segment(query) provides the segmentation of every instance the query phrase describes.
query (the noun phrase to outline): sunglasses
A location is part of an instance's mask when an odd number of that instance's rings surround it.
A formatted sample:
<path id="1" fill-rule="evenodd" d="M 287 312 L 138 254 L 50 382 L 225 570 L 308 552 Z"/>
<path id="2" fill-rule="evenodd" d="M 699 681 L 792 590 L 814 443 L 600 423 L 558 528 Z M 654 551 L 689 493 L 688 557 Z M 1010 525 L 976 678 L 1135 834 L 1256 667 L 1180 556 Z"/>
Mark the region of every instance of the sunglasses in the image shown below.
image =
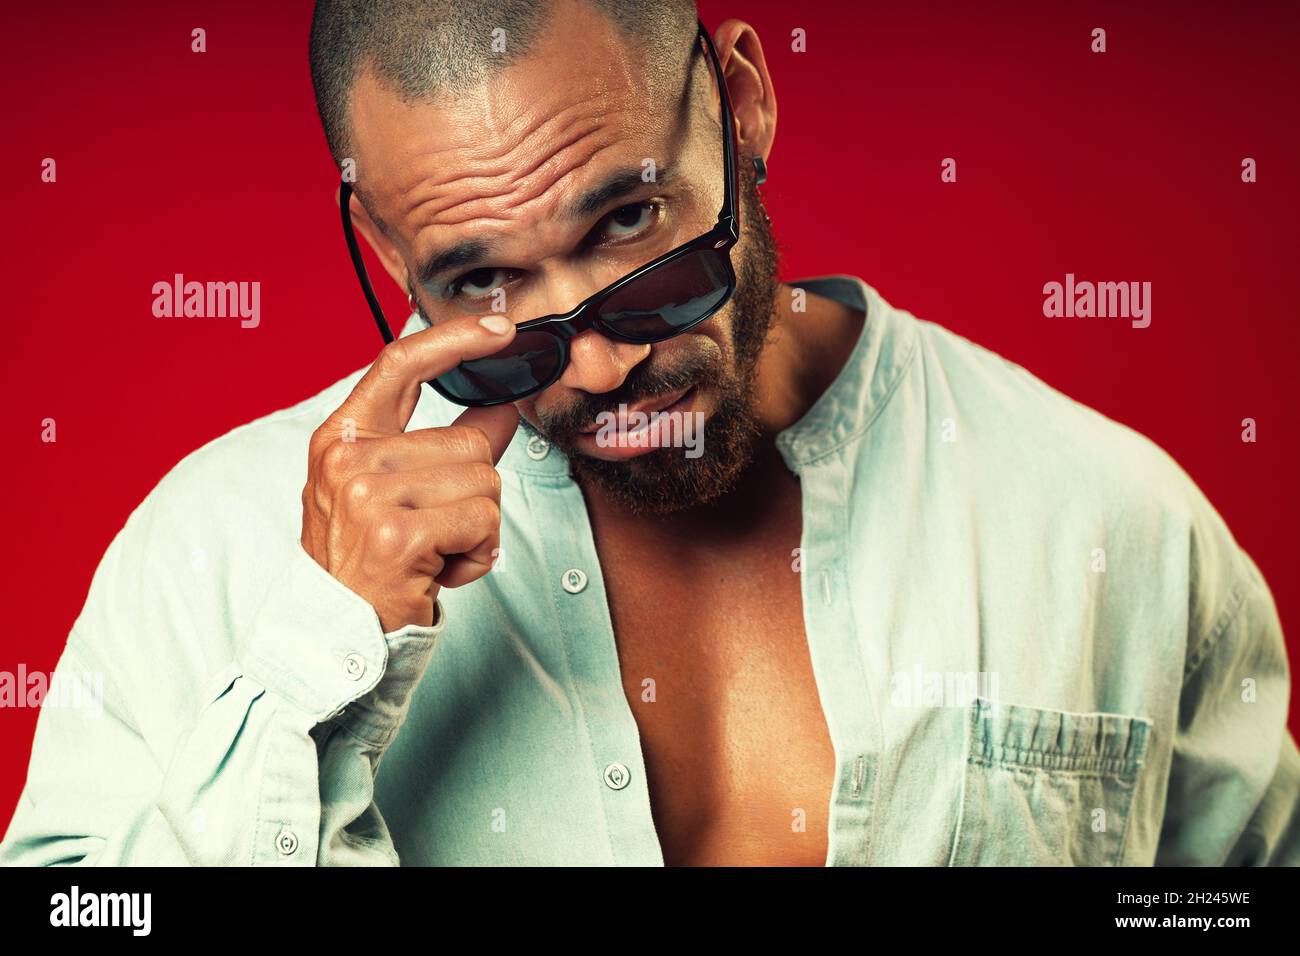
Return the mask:
<path id="1" fill-rule="evenodd" d="M 617 341 L 641 344 L 664 341 L 698 326 L 724 306 L 736 289 L 736 278 L 729 251 L 739 239 L 733 118 L 724 77 L 711 37 L 700 20 L 697 41 L 703 39 L 717 78 L 722 108 L 724 172 L 724 201 L 715 226 L 709 232 L 673 249 L 590 296 L 567 313 L 546 316 L 517 324 L 515 338 L 501 350 L 487 357 L 467 361 L 429 383 L 441 396 L 461 406 L 488 406 L 517 401 L 549 387 L 562 376 L 569 362 L 569 341 L 589 328 Z M 351 223 L 350 208 L 351 187 L 345 179 L 341 185 L 340 206 L 346 242 L 362 289 L 385 343 L 395 340 L 367 275 Z"/>

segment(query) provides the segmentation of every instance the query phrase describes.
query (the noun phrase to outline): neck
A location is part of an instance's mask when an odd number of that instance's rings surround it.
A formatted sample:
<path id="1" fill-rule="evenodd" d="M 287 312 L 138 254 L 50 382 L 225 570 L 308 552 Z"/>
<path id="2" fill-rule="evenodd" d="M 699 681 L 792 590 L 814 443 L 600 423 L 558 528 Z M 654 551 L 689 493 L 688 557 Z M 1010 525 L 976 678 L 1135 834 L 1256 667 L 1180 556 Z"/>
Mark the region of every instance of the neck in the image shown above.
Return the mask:
<path id="1" fill-rule="evenodd" d="M 768 343 L 759 359 L 757 371 L 757 391 L 758 413 L 765 437 L 774 440 L 776 435 L 796 423 L 828 389 L 843 368 L 862 331 L 863 313 L 831 299 L 805 292 L 802 296 L 803 311 L 793 312 L 795 288 L 781 282 L 778 286 L 776 313 Z"/>

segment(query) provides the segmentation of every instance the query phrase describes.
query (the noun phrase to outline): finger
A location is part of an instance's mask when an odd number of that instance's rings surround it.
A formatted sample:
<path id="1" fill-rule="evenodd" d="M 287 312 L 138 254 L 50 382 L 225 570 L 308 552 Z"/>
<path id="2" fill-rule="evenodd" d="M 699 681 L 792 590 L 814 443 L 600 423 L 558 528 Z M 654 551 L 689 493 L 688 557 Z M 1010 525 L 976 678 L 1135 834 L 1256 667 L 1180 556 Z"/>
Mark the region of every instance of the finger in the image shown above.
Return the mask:
<path id="1" fill-rule="evenodd" d="M 371 524 L 373 529 L 388 529 L 385 534 L 396 531 L 405 543 L 405 560 L 399 563 L 417 570 L 434 573 L 442 567 L 443 559 L 462 554 L 490 566 L 500 527 L 500 507 L 491 497 L 477 497 L 458 500 L 432 509 L 401 510 Z"/>
<path id="2" fill-rule="evenodd" d="M 483 431 L 487 436 L 491 450 L 491 460 L 493 464 L 499 462 L 512 440 L 518 428 L 519 416 L 513 405 L 505 404 L 496 406 L 467 408 L 452 424 L 463 427 L 475 427 Z"/>
<path id="3" fill-rule="evenodd" d="M 391 342 L 382 351 L 330 419 L 335 422 L 350 419 L 360 428 L 379 433 L 401 434 L 409 422 L 419 398 L 421 384 L 452 370 L 463 361 L 492 355 L 514 339 L 514 324 L 505 315 L 495 314 L 485 316 L 467 316 L 441 323 Z"/>
<path id="4" fill-rule="evenodd" d="M 476 559 L 463 555 L 452 556 L 446 559 L 443 569 L 433 580 L 439 587 L 455 588 L 463 586 L 483 577 L 492 570 L 495 555 L 495 551 L 492 560 L 485 564 Z"/>
<path id="5" fill-rule="evenodd" d="M 319 470 L 335 488 L 356 475 L 368 473 L 432 470 L 444 465 L 479 461 L 490 464 L 493 453 L 490 441 L 481 428 L 453 426 L 417 429 L 394 436 L 358 439 L 350 442 L 337 441 L 321 446 Z"/>
<path id="6" fill-rule="evenodd" d="M 446 465 L 427 471 L 373 472 L 355 475 L 342 484 L 333 503 L 332 511 L 342 509 L 352 515 L 373 507 L 432 509 L 464 499 L 482 497 L 500 502 L 501 477 L 493 466 L 483 461 L 473 461 Z"/>

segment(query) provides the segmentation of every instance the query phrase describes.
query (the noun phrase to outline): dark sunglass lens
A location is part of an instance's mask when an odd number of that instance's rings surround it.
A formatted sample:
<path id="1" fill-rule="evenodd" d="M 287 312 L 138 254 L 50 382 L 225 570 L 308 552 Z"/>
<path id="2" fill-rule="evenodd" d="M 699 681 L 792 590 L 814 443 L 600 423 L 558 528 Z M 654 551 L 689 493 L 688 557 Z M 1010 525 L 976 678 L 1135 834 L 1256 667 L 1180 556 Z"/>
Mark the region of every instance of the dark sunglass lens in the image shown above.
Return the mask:
<path id="1" fill-rule="evenodd" d="M 553 377 L 562 359 L 561 343 L 552 334 L 536 331 L 518 333 L 510 344 L 499 352 L 487 357 L 463 362 L 456 368 L 440 377 L 438 381 L 451 395 L 466 401 L 479 402 L 516 398 L 535 389 Z"/>
<path id="2" fill-rule="evenodd" d="M 689 327 L 721 307 L 731 290 L 731 277 L 726 265 L 726 253 L 704 250 L 685 255 L 650 272 L 625 286 L 601 303 L 598 311 L 602 321 L 620 334 L 634 340 L 655 341 L 669 337 Z"/>

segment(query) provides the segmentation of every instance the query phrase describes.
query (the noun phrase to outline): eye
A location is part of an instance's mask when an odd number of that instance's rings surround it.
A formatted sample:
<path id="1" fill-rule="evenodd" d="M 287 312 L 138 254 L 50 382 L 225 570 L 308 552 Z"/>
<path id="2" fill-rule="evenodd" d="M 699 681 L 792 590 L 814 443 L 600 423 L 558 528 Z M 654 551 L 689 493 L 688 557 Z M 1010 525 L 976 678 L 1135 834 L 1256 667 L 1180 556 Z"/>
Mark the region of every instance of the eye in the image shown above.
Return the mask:
<path id="1" fill-rule="evenodd" d="M 621 207 L 610 214 L 599 229 L 603 237 L 617 241 L 636 236 L 646 231 L 659 221 L 662 211 L 662 204 L 657 201 L 647 201 Z"/>
<path id="2" fill-rule="evenodd" d="M 617 208 L 598 225 L 589 241 L 618 243 L 635 238 L 651 230 L 663 217 L 664 203 L 659 200 L 649 200 Z M 443 294 L 446 299 L 474 300 L 484 298 L 506 285 L 516 274 L 516 270 L 484 267 L 467 272 L 454 279 L 445 287 Z"/>
<path id="3" fill-rule="evenodd" d="M 476 298 L 488 295 L 494 290 L 504 285 L 509 274 L 509 270 L 497 268 L 480 268 L 466 273 L 453 280 L 447 288 L 447 295 L 451 297 L 464 295 L 470 298 Z"/>

